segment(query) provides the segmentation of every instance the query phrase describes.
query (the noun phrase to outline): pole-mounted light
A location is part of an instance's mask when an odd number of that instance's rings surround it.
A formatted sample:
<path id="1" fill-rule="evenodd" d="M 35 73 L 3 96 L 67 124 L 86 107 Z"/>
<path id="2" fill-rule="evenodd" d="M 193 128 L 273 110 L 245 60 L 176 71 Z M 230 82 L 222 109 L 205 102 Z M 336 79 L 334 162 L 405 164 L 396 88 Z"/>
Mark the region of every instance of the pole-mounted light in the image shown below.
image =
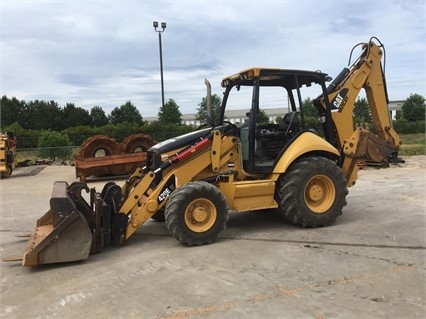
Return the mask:
<path id="1" fill-rule="evenodd" d="M 159 41 L 160 61 L 160 65 L 161 77 L 161 81 L 162 101 L 162 107 L 164 108 L 165 101 L 164 96 L 164 89 L 163 70 L 162 51 L 162 43 L 161 34 L 165 31 L 166 27 L 166 22 L 161 22 L 161 29 L 156 30 L 159 28 L 159 24 L 157 21 L 153 21 L 153 26 L 155 30 L 159 35 Z"/>

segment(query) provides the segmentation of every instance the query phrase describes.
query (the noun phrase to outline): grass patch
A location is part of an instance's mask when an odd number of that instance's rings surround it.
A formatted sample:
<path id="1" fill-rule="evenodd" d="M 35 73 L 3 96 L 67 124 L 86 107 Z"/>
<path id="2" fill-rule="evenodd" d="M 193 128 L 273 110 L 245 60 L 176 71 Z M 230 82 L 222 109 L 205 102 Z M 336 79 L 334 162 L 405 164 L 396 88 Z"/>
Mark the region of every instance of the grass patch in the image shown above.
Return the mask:
<path id="1" fill-rule="evenodd" d="M 423 133 L 419 133 L 415 134 L 402 134 L 400 135 L 402 142 L 402 143 L 399 154 L 408 156 L 413 155 L 426 155 L 426 147 L 425 134 Z"/>
<path id="2" fill-rule="evenodd" d="M 24 150 L 20 150 L 18 149 L 16 153 L 15 162 L 17 163 L 22 162 L 26 160 L 31 160 L 32 163 L 36 163 L 34 162 L 39 159 L 37 149 Z"/>
<path id="3" fill-rule="evenodd" d="M 36 148 L 32 148 L 34 149 L 17 149 L 16 154 L 15 162 L 17 163 L 26 161 L 30 161 L 31 164 L 36 164 L 34 163 L 38 160 L 48 159 L 46 157 L 44 158 L 40 156 L 40 149 Z M 78 152 L 78 147 L 71 147 L 71 150 L 72 156 L 68 158 L 63 158 L 66 160 L 70 160 L 74 158 L 74 154 Z"/>

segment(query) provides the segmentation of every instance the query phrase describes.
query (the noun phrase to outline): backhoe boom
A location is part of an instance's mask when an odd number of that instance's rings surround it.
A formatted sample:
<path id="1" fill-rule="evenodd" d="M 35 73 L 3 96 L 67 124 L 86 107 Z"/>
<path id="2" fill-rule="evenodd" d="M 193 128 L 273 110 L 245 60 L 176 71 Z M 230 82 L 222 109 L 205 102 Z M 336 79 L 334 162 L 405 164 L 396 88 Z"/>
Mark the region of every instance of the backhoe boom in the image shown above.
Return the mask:
<path id="1" fill-rule="evenodd" d="M 380 162 L 387 158 L 393 153 L 397 152 L 401 143 L 400 138 L 392 127 L 388 104 L 386 83 L 381 61 L 384 53 L 382 44 L 378 45 L 371 39 L 370 42 L 362 44 L 362 53 L 349 69 L 345 68 L 337 78 L 338 82 L 333 82 L 327 91 L 330 103 L 331 115 L 336 137 L 337 148 L 343 150 L 342 168 L 345 174 L 348 186 L 354 185 L 357 178 L 358 167 L 356 163 L 360 158 Z M 355 102 L 360 93 L 361 89 L 365 89 L 367 100 L 372 118 L 374 134 L 368 129 L 358 123 L 353 123 L 353 113 Z M 324 98 L 320 96 L 320 104 L 326 109 Z"/>

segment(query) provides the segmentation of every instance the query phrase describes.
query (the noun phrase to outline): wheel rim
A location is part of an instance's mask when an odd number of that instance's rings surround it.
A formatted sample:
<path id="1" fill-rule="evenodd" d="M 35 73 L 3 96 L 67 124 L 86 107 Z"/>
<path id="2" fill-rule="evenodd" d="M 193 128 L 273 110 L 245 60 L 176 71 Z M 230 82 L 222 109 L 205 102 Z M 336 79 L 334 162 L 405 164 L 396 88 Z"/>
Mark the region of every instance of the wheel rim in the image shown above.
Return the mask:
<path id="1" fill-rule="evenodd" d="M 212 227 L 215 222 L 217 218 L 217 211 L 215 206 L 210 200 L 203 198 L 192 201 L 188 206 L 185 211 L 185 222 L 188 228 L 192 231 L 197 233 L 204 232 L 208 230 Z"/>
<path id="2" fill-rule="evenodd" d="M 335 201 L 336 191 L 335 185 L 329 177 L 324 175 L 314 175 L 308 182 L 305 188 L 304 196 L 305 202 L 309 209 L 313 212 L 317 214 L 325 213 L 326 211 L 330 209 L 334 202 Z"/>
<path id="3" fill-rule="evenodd" d="M 140 146 L 137 146 L 133 151 L 133 153 L 141 153 L 147 151 L 143 148 L 145 147 Z"/>
<path id="4" fill-rule="evenodd" d="M 103 148 L 101 148 L 97 149 L 94 153 L 94 156 L 92 156 L 97 158 L 100 157 L 104 157 L 108 155 L 108 151 L 107 150 Z"/>

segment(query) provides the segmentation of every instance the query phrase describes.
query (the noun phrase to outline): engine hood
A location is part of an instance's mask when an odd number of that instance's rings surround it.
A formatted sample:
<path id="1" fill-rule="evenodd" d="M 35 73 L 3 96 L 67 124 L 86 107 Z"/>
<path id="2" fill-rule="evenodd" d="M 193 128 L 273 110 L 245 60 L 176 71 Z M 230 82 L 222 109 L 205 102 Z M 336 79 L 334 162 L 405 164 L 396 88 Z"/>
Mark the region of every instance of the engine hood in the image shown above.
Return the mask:
<path id="1" fill-rule="evenodd" d="M 198 140 L 207 136 L 211 132 L 212 128 L 210 127 L 192 132 L 173 138 L 164 141 L 156 144 L 148 150 L 157 154 L 161 154 L 192 144 Z"/>

